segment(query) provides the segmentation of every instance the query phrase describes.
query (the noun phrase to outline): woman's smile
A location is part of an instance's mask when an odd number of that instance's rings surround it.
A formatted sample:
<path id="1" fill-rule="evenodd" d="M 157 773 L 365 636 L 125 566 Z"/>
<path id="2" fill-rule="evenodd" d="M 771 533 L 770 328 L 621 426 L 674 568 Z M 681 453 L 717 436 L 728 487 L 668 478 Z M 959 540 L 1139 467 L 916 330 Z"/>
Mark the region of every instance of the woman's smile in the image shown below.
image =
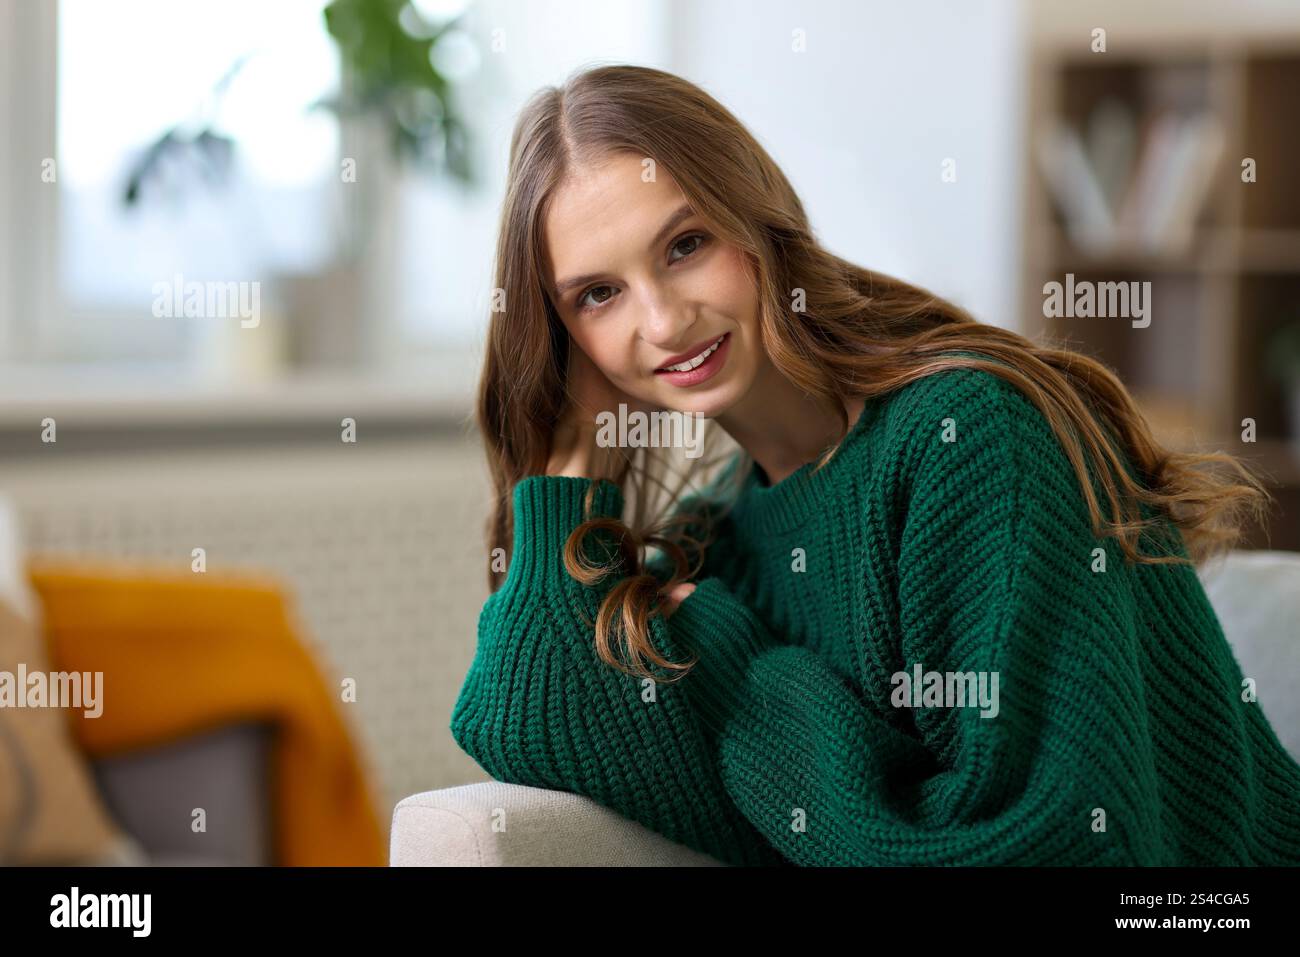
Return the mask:
<path id="1" fill-rule="evenodd" d="M 657 369 L 654 374 L 674 385 L 681 387 L 691 387 L 712 378 L 723 368 L 729 351 L 730 333 L 728 332 L 708 344 L 691 357 Z"/>

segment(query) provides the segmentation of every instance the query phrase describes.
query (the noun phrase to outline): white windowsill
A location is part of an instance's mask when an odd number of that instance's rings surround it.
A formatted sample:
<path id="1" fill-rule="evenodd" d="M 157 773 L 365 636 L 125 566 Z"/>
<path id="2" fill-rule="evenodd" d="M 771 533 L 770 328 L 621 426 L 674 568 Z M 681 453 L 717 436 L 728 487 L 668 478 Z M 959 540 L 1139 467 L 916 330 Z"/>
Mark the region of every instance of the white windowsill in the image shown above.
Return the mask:
<path id="1" fill-rule="evenodd" d="M 185 425 L 253 425 L 312 420 L 336 420 L 345 416 L 361 419 L 463 421 L 472 415 L 474 381 L 479 369 L 467 369 L 463 361 L 448 361 L 414 371 L 289 373 L 270 380 L 237 381 L 204 379 L 191 373 L 134 372 L 123 367 L 100 369 L 69 366 L 0 366 L 0 428 L 37 427 L 46 416 L 83 427 L 140 427 Z"/>

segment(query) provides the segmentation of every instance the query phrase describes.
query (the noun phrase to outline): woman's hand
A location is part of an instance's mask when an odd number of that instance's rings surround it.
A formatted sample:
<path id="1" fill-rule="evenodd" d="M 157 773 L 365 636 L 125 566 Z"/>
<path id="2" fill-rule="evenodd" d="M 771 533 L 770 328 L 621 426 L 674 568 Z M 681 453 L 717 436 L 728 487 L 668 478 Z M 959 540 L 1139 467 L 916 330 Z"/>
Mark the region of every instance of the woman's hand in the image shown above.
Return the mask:
<path id="1" fill-rule="evenodd" d="M 661 606 L 665 619 L 669 617 L 696 588 L 696 583 L 684 582 L 676 585 L 672 588 L 664 599 Z"/>
<path id="2" fill-rule="evenodd" d="M 596 419 L 598 414 L 606 411 L 618 416 L 620 403 L 625 404 L 629 413 L 635 411 L 652 412 L 658 410 L 630 396 L 610 382 L 576 343 L 570 341 L 568 369 L 566 378 L 569 397 L 553 435 L 546 474 L 605 479 L 620 483 L 626 472 L 629 462 L 628 451 L 615 447 L 601 447 L 597 442 L 598 425 Z"/>

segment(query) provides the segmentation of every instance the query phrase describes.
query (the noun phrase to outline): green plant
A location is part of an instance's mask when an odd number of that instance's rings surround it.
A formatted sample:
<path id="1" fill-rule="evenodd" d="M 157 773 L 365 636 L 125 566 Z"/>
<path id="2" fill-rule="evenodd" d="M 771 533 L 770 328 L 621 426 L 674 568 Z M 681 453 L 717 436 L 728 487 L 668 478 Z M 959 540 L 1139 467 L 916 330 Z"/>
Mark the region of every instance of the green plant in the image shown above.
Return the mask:
<path id="1" fill-rule="evenodd" d="M 343 78 L 339 92 L 314 104 L 332 110 L 341 117 L 369 116 L 378 120 L 396 157 L 429 172 L 445 172 L 465 185 L 476 183 L 468 132 L 455 104 L 451 81 L 436 67 L 436 47 L 461 34 L 460 17 L 438 24 L 431 23 L 407 0 L 333 0 L 323 11 L 324 24 L 339 51 Z M 191 116 L 174 125 L 146 147 L 129 171 L 121 199 L 126 207 L 136 206 L 170 171 L 187 170 L 211 186 L 223 182 L 230 173 L 236 143 L 216 130 L 216 118 L 222 97 L 248 60 L 247 55 L 234 62 Z"/>
<path id="2" fill-rule="evenodd" d="M 407 0 L 334 0 L 324 10 L 325 23 L 340 52 L 345 81 L 338 97 L 325 102 L 342 115 L 369 114 L 378 116 L 386 128 L 395 154 L 420 166 L 443 169 L 462 182 L 473 183 L 473 167 L 469 153 L 469 136 L 455 105 L 450 82 L 436 66 L 436 47 L 461 31 L 459 17 L 440 24 L 431 23 Z"/>
<path id="3" fill-rule="evenodd" d="M 212 88 L 209 94 L 198 106 L 193 115 L 170 127 L 144 150 L 129 169 L 122 196 L 122 203 L 129 208 L 140 204 L 146 189 L 152 190 L 165 179 L 168 169 L 186 168 L 210 185 L 222 184 L 229 176 L 235 147 L 234 141 L 215 130 L 215 117 L 226 91 L 248 61 L 248 57 L 241 57 L 234 62 Z"/>

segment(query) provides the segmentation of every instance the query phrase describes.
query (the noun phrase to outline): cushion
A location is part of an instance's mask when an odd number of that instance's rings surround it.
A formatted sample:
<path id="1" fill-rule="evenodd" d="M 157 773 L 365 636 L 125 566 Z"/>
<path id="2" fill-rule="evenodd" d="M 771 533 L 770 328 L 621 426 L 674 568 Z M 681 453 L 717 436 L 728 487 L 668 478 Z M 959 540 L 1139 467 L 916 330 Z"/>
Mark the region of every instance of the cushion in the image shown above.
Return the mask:
<path id="1" fill-rule="evenodd" d="M 243 722 L 228 725 L 161 746 L 134 750 L 91 762 L 101 795 L 117 821 L 140 843 L 152 865 L 200 865 L 265 866 L 273 863 L 268 751 L 273 728 L 261 722 Z M 194 808 L 203 808 L 206 827 L 196 832 L 192 825 Z"/>
<path id="2" fill-rule="evenodd" d="M 1258 701 L 1281 743 L 1300 762 L 1300 698 L 1294 691 L 1300 684 L 1300 646 L 1296 623 L 1300 621 L 1300 553 L 1262 550 L 1258 551 L 1235 551 L 1201 569 L 1202 582 L 1245 677 L 1255 679 Z"/>
<path id="3" fill-rule="evenodd" d="M 134 859 L 131 839 L 115 825 L 95 790 L 89 766 L 71 738 L 67 711 L 52 707 L 23 708 L 0 706 L 0 863 L 26 865 L 128 863 Z M 28 674 L 50 672 L 45 645 L 39 628 L 38 607 L 25 581 L 12 509 L 0 498 L 0 677 L 15 694 L 25 692 L 17 683 L 21 665 Z"/>

